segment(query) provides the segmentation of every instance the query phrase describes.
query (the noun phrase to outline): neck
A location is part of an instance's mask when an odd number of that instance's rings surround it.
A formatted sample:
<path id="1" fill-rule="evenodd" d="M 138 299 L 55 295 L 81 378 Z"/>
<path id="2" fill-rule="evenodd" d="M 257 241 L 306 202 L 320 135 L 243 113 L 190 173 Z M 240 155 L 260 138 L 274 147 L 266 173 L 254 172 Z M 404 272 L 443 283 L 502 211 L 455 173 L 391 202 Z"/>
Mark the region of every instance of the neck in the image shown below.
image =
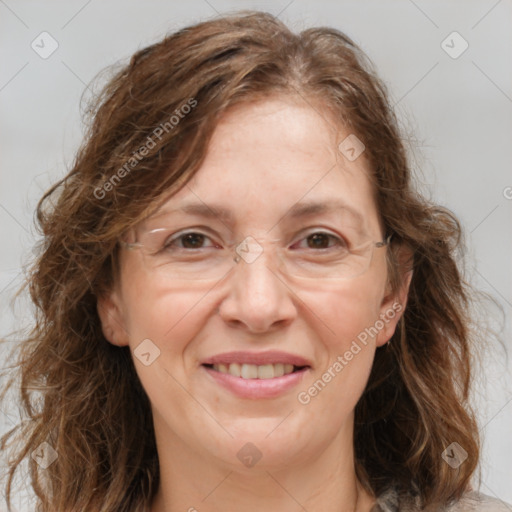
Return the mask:
<path id="1" fill-rule="evenodd" d="M 352 442 L 352 437 L 347 438 L 347 433 L 341 432 L 338 439 L 315 457 L 304 461 L 295 460 L 285 464 L 274 461 L 264 463 L 264 457 L 253 467 L 247 468 L 240 464 L 233 465 L 193 450 L 176 439 L 167 431 L 164 437 L 158 435 L 158 424 L 154 423 L 160 462 L 160 485 L 151 507 L 151 512 L 212 512 L 220 510 L 243 510 L 247 512 L 258 512 L 262 510 L 278 510 L 282 512 L 304 510 L 311 512 L 368 512 L 375 501 L 362 487 L 355 476 Z"/>

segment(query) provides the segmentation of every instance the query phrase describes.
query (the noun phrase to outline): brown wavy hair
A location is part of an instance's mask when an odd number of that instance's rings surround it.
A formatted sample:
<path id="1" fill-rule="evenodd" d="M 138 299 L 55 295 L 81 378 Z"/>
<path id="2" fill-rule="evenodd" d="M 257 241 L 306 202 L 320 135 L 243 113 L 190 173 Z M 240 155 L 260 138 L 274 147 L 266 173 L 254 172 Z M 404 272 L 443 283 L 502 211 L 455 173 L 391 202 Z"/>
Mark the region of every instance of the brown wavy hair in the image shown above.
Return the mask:
<path id="1" fill-rule="evenodd" d="M 181 188 L 200 167 L 219 117 L 231 106 L 277 95 L 295 96 L 324 111 L 364 142 L 381 219 L 386 232 L 393 235 L 387 262 L 394 291 L 400 287 L 404 269 L 399 266 L 397 250 L 404 245 L 412 251 L 414 269 L 406 310 L 388 347 L 377 350 L 369 382 L 355 410 L 355 459 L 357 476 L 367 491 L 376 497 L 392 486 L 402 493 L 415 493 L 424 508 L 460 499 L 478 465 L 480 443 L 476 422 L 468 402 L 473 369 L 473 340 L 469 316 L 470 292 L 455 258 L 462 242 L 460 225 L 452 213 L 419 195 L 412 181 L 409 158 L 386 88 L 367 57 L 349 37 L 332 28 L 311 28 L 296 34 L 269 13 L 241 12 L 185 28 L 134 54 L 128 64 L 115 71 L 89 109 L 88 132 L 68 174 L 44 194 L 37 207 L 37 222 L 42 236 L 38 256 L 28 270 L 26 284 L 35 307 L 35 325 L 19 345 L 12 384 L 16 381 L 26 419 L 2 437 L 2 449 L 10 448 L 12 455 L 6 481 L 6 495 L 10 511 L 13 478 L 23 461 L 28 459 L 31 483 L 41 512 L 102 511 L 132 512 L 148 509 L 159 483 L 159 467 L 149 400 L 139 382 L 128 347 L 113 347 L 103 335 L 97 311 L 97 297 L 106 292 L 117 277 L 118 237 L 145 217 L 165 197 Z M 46 470 L 39 467 L 29 454 L 43 442 L 48 442 L 59 456 Z M 455 471 L 440 456 L 454 440 L 468 452 L 468 459 Z"/>

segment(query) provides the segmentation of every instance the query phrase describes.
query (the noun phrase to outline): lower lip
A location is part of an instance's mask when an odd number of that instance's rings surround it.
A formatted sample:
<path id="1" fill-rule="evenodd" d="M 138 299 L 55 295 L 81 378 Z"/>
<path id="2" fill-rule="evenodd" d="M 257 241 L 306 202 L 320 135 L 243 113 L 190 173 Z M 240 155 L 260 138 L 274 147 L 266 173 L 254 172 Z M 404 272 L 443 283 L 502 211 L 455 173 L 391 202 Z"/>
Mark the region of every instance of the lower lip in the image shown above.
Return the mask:
<path id="1" fill-rule="evenodd" d="M 246 379 L 228 374 L 222 373 L 205 366 L 201 367 L 219 384 L 230 391 L 235 395 L 241 398 L 256 399 L 274 398 L 282 395 L 294 387 L 298 385 L 309 368 L 302 369 L 293 373 L 269 379 Z"/>

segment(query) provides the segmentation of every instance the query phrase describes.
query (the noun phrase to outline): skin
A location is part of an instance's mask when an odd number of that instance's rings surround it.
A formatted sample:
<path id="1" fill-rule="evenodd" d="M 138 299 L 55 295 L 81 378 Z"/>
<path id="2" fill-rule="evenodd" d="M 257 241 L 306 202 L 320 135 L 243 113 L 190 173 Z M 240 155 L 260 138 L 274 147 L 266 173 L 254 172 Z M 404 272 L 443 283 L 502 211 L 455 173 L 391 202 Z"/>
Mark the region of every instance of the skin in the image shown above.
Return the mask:
<path id="1" fill-rule="evenodd" d="M 325 283 L 316 280 L 306 283 L 277 274 L 269 251 L 251 264 L 238 265 L 222 280 L 208 283 L 170 282 L 149 269 L 140 250 L 121 252 L 121 277 L 112 292 L 99 300 L 98 307 L 106 339 L 117 346 L 129 345 L 133 352 L 142 341 L 149 338 L 160 350 L 160 356 L 147 367 L 134 357 L 136 370 L 151 403 L 162 479 L 151 512 L 235 510 L 256 511 L 337 511 L 369 511 L 375 500 L 358 483 L 354 469 L 353 442 L 354 409 L 367 383 L 376 349 L 386 343 L 393 334 L 401 313 L 396 313 L 306 406 L 299 402 L 296 394 L 309 388 L 351 345 L 356 337 L 399 303 L 405 308 L 410 275 L 397 295 L 391 295 L 387 279 L 386 248 L 376 249 L 368 270 L 354 279 Z M 240 240 L 249 235 L 262 241 L 281 237 L 294 226 L 282 218 L 298 200 L 326 200 L 340 197 L 363 215 L 365 227 L 375 242 L 383 238 L 364 154 L 351 163 L 338 150 L 338 144 L 349 134 L 317 109 L 288 98 L 279 97 L 236 107 L 225 114 L 217 127 L 203 165 L 187 186 L 170 198 L 164 207 L 173 207 L 188 199 L 200 200 L 208 205 L 219 204 L 231 210 L 235 222 L 231 225 L 214 220 L 200 221 Z M 300 355 L 313 362 L 298 386 L 274 399 L 239 398 L 217 384 L 199 363 L 207 357 L 235 350 L 251 351 L 278 350 Z M 248 441 L 257 447 L 262 456 L 254 467 L 245 467 L 236 454 Z M 330 216 L 321 215 L 308 219 L 306 227 L 329 227 Z M 194 216 L 182 228 L 199 224 Z"/>

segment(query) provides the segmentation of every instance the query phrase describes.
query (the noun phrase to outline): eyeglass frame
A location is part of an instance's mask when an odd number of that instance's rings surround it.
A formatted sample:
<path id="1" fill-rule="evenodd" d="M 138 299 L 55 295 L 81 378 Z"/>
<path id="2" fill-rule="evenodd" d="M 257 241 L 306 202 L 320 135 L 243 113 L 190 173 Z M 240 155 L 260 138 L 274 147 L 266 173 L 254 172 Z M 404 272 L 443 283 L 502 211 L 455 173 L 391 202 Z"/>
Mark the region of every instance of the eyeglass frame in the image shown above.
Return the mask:
<path id="1" fill-rule="evenodd" d="M 389 246 L 392 238 L 394 234 L 390 234 L 383 239 L 377 242 L 370 240 L 364 243 L 372 244 L 372 252 L 371 256 L 368 260 L 368 266 L 361 273 L 350 276 L 338 278 L 342 280 L 349 280 L 357 277 L 367 271 L 371 263 L 373 256 L 373 249 Z M 143 250 L 146 246 L 140 242 L 128 242 L 120 237 L 118 240 L 119 244 L 129 250 L 139 249 Z M 233 261 L 238 265 L 242 257 L 237 253 L 236 248 L 240 246 L 248 237 L 237 244 L 230 244 L 229 250 L 234 249 L 236 256 L 233 257 Z M 311 279 L 326 279 L 324 278 L 299 276 L 300 278 Z M 186 282 L 201 281 L 200 277 L 199 279 L 185 279 Z M 147 232 L 161 231 L 165 228 L 156 228 L 154 229 Z M 280 240 L 273 240 L 272 243 Z"/>

